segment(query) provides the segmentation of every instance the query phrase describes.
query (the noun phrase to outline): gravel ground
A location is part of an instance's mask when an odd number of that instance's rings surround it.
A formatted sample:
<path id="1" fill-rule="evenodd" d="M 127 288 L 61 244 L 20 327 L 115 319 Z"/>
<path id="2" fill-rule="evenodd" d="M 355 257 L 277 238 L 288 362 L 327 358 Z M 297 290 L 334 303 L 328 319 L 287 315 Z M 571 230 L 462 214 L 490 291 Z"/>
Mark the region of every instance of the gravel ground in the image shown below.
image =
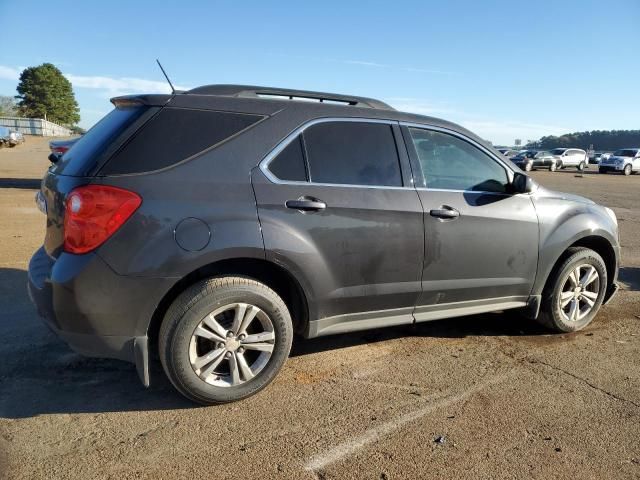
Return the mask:
<path id="1" fill-rule="evenodd" d="M 328 479 L 463 478 L 640 478 L 640 176 L 627 177 L 568 171 L 532 173 L 539 182 L 548 187 L 584 195 L 613 208 L 619 216 L 623 254 L 622 281 L 624 288 L 585 331 L 569 335 L 552 335 L 511 313 L 497 313 L 298 342 L 282 373 L 267 390 L 241 403 L 207 408 L 190 405 L 162 381 L 146 391 L 139 383 L 133 365 L 116 361 L 84 358 L 70 351 L 38 320 L 25 290 L 27 261 L 44 237 L 44 219 L 34 206 L 34 186 L 46 167 L 46 141 L 28 138 L 26 145 L 0 151 L 0 209 L 4 226 L 0 231 L 0 467 L 0 478 L 83 478 L 311 478 Z"/>

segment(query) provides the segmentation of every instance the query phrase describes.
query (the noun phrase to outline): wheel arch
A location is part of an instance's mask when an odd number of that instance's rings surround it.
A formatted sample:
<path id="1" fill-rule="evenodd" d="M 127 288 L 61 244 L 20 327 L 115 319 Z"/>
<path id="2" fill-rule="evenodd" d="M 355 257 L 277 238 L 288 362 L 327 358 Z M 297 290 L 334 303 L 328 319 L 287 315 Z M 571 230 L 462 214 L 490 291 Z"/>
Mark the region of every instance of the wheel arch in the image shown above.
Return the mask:
<path id="1" fill-rule="evenodd" d="M 618 259 L 614 247 L 608 239 L 600 235 L 586 235 L 576 240 L 565 248 L 555 260 L 552 267 L 546 277 L 543 286 L 546 287 L 548 283 L 553 277 L 558 268 L 567 256 L 570 248 L 577 247 L 582 247 L 591 249 L 600 255 L 604 261 L 607 272 L 607 283 L 605 301 L 606 301 L 612 289 L 611 288 L 617 277 Z"/>
<path id="2" fill-rule="evenodd" d="M 158 304 L 150 320 L 147 330 L 150 348 L 155 349 L 157 345 L 158 334 L 164 317 L 169 307 L 178 296 L 187 288 L 202 279 L 226 275 L 245 276 L 261 282 L 273 289 L 283 300 L 290 311 L 295 333 L 302 333 L 308 321 L 308 310 L 307 296 L 300 283 L 291 273 L 284 268 L 267 260 L 256 258 L 233 258 L 218 261 L 202 266 L 186 275 L 175 283 L 166 293 Z"/>

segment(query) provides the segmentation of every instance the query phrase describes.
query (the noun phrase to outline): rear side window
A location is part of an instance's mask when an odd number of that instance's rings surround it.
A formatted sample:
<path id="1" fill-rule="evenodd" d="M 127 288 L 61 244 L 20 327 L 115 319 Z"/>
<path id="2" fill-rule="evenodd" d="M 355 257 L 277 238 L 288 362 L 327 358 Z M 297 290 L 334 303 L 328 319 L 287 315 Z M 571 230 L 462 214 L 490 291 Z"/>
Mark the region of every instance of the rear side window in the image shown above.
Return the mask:
<path id="1" fill-rule="evenodd" d="M 306 181 L 307 177 L 302 145 L 300 136 L 298 136 L 283 149 L 269 164 L 269 169 L 271 173 L 281 180 L 288 181 Z"/>
<path id="2" fill-rule="evenodd" d="M 147 122 L 137 134 L 118 152 L 112 157 L 102 170 L 101 174 L 121 174 L 147 172 L 164 168 L 175 164 L 223 141 L 249 127 L 263 118 L 263 116 L 226 112 L 170 108 L 165 106 L 157 115 Z"/>
<path id="3" fill-rule="evenodd" d="M 310 181 L 316 183 L 382 186 L 402 186 L 401 172 L 397 150 L 391 126 L 387 124 L 359 122 L 326 122 L 313 125 L 304 131 L 303 136 L 308 160 Z"/>
<path id="4" fill-rule="evenodd" d="M 52 170 L 53 173 L 74 176 L 80 176 L 84 175 L 93 168 L 99 155 L 111 144 L 132 124 L 146 112 L 149 107 L 141 106 L 133 107 L 117 107 L 104 117 L 82 136 L 55 165 Z"/>

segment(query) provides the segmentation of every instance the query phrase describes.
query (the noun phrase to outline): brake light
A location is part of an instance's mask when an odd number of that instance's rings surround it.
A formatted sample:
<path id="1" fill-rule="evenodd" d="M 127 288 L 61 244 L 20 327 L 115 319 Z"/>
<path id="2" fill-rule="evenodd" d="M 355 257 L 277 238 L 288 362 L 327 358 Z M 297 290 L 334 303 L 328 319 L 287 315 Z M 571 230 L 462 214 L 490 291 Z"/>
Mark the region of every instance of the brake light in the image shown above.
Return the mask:
<path id="1" fill-rule="evenodd" d="M 61 155 L 65 153 L 65 152 L 69 150 L 69 147 L 63 146 L 59 147 L 55 147 L 51 148 L 52 152 L 52 153 Z"/>
<path id="2" fill-rule="evenodd" d="M 124 189 L 109 186 L 95 185 L 90 185 L 77 188 L 71 191 L 66 200 L 64 224 L 64 250 L 69 253 L 80 254 L 88 253 L 101 245 L 118 230 L 137 209 L 142 202 L 141 197 L 135 193 Z"/>

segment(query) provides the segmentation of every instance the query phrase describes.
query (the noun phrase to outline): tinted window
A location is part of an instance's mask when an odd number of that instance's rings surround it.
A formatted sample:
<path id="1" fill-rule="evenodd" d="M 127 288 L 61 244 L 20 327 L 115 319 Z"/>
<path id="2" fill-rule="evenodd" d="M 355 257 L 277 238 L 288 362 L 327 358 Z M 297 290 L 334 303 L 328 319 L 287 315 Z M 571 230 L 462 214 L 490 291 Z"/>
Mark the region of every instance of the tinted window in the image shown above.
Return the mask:
<path id="1" fill-rule="evenodd" d="M 74 176 L 86 174 L 94 165 L 96 158 L 110 144 L 130 125 L 146 111 L 147 107 L 139 106 L 135 107 L 117 107 L 104 117 L 83 135 L 63 156 L 55 165 L 52 171 L 56 173 Z"/>
<path id="2" fill-rule="evenodd" d="M 269 170 L 278 178 L 282 180 L 293 181 L 306 181 L 307 179 L 301 140 L 300 135 L 294 140 L 288 144 L 286 148 L 279 153 L 269 164 Z"/>
<path id="3" fill-rule="evenodd" d="M 160 169 L 177 163 L 221 142 L 255 123 L 263 117 L 259 116 L 225 112 L 169 108 L 164 108 L 143 126 L 141 130 L 110 160 L 100 173 L 107 174 L 118 174 L 144 172 Z"/>
<path id="4" fill-rule="evenodd" d="M 506 170 L 499 163 L 471 144 L 455 136 L 439 132 L 420 129 L 410 128 L 411 134 L 427 188 L 454 190 L 475 191 L 505 192 L 508 179 Z"/>
<path id="5" fill-rule="evenodd" d="M 388 186 L 402 186 L 402 181 L 398 155 L 391 126 L 387 124 L 356 122 L 327 122 L 310 126 L 304 133 L 304 140 L 308 157 L 309 175 L 312 182 L 321 183 Z"/>

